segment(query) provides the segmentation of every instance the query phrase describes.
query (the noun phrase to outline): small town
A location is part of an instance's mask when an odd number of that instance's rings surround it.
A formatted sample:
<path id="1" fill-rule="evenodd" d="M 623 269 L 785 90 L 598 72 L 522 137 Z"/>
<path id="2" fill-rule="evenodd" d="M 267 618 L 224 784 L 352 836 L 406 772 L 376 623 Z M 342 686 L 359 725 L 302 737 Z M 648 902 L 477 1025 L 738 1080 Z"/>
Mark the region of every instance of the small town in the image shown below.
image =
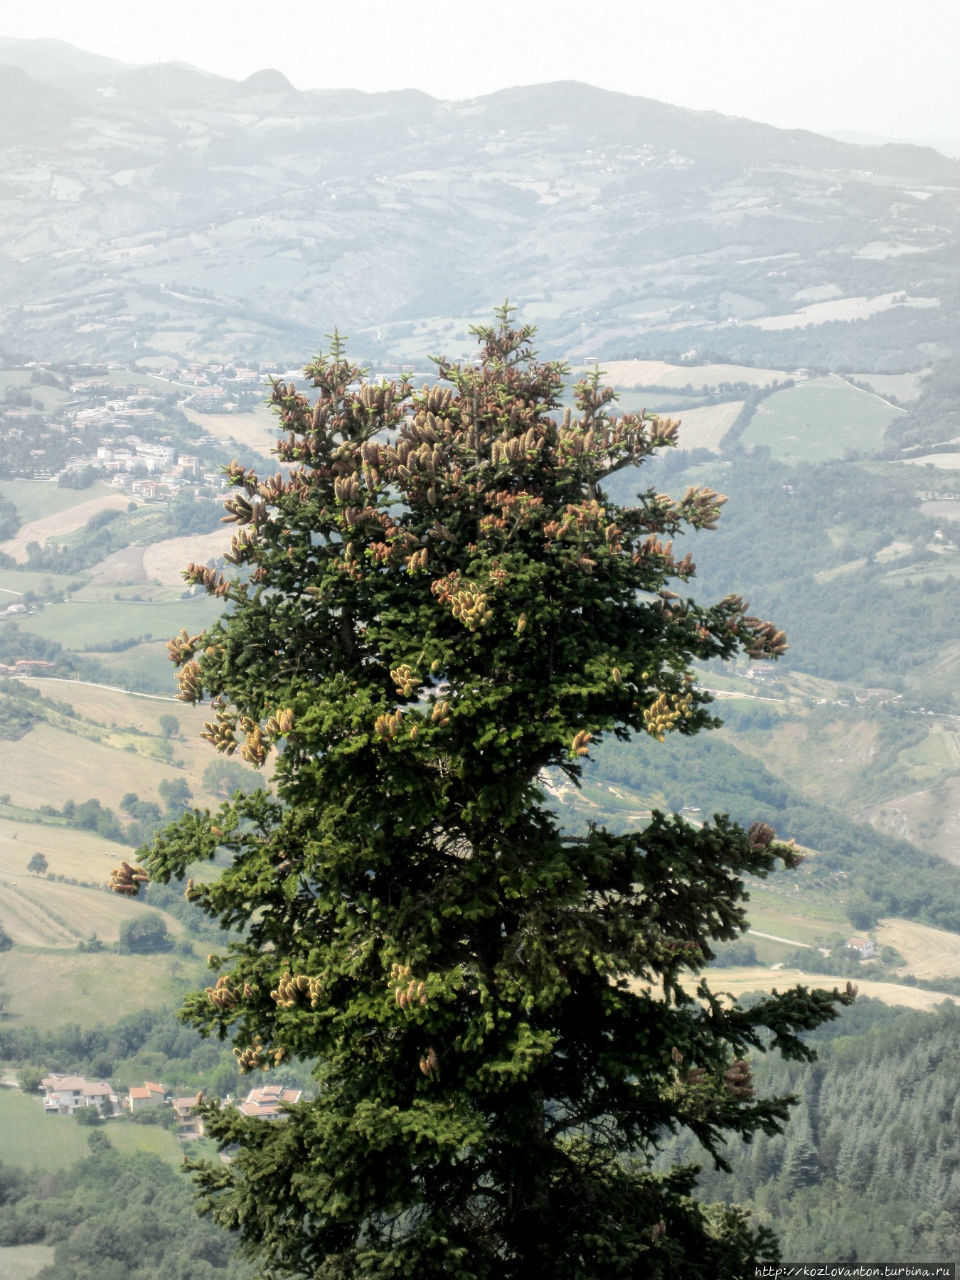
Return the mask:
<path id="1" fill-rule="evenodd" d="M 148 1081 L 118 1093 L 108 1081 L 88 1079 L 81 1075 L 50 1073 L 40 1081 L 43 1097 L 39 1100 L 45 1115 L 74 1118 L 90 1124 L 123 1117 L 160 1124 L 172 1128 L 181 1143 L 202 1138 L 205 1133 L 203 1119 L 196 1111 L 202 1102 L 218 1102 L 221 1107 L 235 1106 L 243 1115 L 267 1121 L 282 1121 L 286 1113 L 284 1109 L 301 1102 L 302 1090 L 280 1086 L 263 1086 L 252 1088 L 240 1102 L 229 1095 L 221 1100 L 205 1098 L 202 1092 L 186 1096 L 174 1096 L 159 1083 Z"/>
<path id="2" fill-rule="evenodd" d="M 233 414 L 261 403 L 268 391 L 268 380 L 276 371 L 237 370 L 196 363 L 174 369 L 169 377 L 137 381 L 137 373 L 103 367 L 78 373 L 36 364 L 25 366 L 30 379 L 20 387 L 8 387 L 0 408 L 0 469 L 6 477 L 53 481 L 69 487 L 86 487 L 97 478 L 144 501 L 169 497 L 189 485 L 219 492 L 223 483 L 219 468 L 224 450 L 220 441 L 200 430 L 185 414 Z M 50 412 L 37 392 L 47 388 L 66 394 Z"/>

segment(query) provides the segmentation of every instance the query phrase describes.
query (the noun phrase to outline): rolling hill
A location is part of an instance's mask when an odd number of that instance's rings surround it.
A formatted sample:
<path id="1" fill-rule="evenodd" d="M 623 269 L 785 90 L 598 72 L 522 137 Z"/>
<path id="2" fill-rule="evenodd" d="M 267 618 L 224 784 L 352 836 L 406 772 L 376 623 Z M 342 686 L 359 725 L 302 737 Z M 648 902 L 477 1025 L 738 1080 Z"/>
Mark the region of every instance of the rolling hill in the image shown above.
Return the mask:
<path id="1" fill-rule="evenodd" d="M 507 293 L 534 316 L 547 351 L 602 359 L 696 349 L 755 363 L 824 364 L 826 355 L 869 350 L 877 368 L 915 367 L 950 341 L 960 210 L 960 164 L 927 147 L 856 145 L 566 82 L 503 91 L 468 102 L 440 102 L 420 93 L 297 92 L 276 72 L 234 82 L 180 64 L 128 67 L 56 43 L 6 40 L 0 43 L 1 179 L 0 186 L 0 344 L 10 351 L 155 364 L 192 358 L 301 360 L 334 323 L 357 338 L 359 355 L 382 364 L 417 362 L 439 345 L 452 355 L 470 346 L 466 328 Z"/>

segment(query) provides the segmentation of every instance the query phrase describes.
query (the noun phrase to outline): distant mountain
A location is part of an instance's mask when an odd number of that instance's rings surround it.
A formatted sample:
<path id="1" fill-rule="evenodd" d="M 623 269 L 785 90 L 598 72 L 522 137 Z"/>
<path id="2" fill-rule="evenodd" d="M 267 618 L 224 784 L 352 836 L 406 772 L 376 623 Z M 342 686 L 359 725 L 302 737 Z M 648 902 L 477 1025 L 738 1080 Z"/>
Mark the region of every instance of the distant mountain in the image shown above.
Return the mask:
<path id="1" fill-rule="evenodd" d="M 873 146 L 885 145 L 892 142 L 932 148 L 951 158 L 960 158 L 960 137 L 950 137 L 939 135 L 932 135 L 893 139 L 885 136 L 850 130 L 830 130 L 828 136 L 856 145 Z"/>
<path id="2" fill-rule="evenodd" d="M 105 56 L 86 51 L 56 39 L 23 39 L 0 37 L 0 62 L 19 67 L 36 80 L 54 83 L 78 77 L 108 75 L 124 68 L 125 64 Z"/>
<path id="3" fill-rule="evenodd" d="M 0 41 L 0 348 L 25 356 L 158 361 L 171 356 L 301 360 L 335 324 L 352 335 L 358 355 L 389 363 L 441 344 L 449 355 L 467 349 L 465 327 L 507 294 L 538 322 L 544 350 L 576 356 L 682 355 L 691 350 L 739 359 L 828 365 L 848 357 L 855 367 L 908 368 L 956 350 L 960 165 L 930 149 L 901 145 L 867 147 L 565 82 L 518 88 L 463 102 L 439 102 L 422 93 L 299 92 L 277 71 L 264 70 L 239 83 L 177 63 L 133 68 L 53 41 Z"/>

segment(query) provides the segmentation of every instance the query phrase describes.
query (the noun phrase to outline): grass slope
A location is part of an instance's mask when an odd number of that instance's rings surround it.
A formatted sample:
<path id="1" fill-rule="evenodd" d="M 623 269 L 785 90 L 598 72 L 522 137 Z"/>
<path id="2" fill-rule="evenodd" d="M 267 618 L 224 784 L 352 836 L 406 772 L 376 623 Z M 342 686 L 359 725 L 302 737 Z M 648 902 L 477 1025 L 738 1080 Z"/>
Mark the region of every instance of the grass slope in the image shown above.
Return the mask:
<path id="1" fill-rule="evenodd" d="M 0 495 L 14 504 L 23 523 L 31 522 L 67 511 L 107 495 L 119 497 L 116 490 L 105 484 L 97 483 L 86 489 L 61 488 L 51 482 L 18 479 L 0 481 Z M 131 500 L 127 496 L 125 504 Z"/>
<path id="2" fill-rule="evenodd" d="M 186 993 L 202 985 L 207 972 L 202 960 L 194 960 L 165 953 L 153 955 L 119 955 L 111 952 L 87 953 L 16 946 L 0 956 L 0 966 L 6 998 L 5 1015 L 11 1026 L 23 1025 L 45 1030 L 71 1024 L 88 1028 L 146 1008 L 176 1008 Z M 96 918 L 90 920 L 91 931 L 96 928 Z"/>
<path id="3" fill-rule="evenodd" d="M 68 799 L 80 803 L 94 796 L 109 808 L 117 810 L 126 792 L 136 792 L 142 800 L 160 801 L 157 789 L 160 780 L 184 779 L 183 770 L 162 762 L 151 753 L 156 740 L 126 735 L 116 731 L 101 742 L 83 734 L 42 722 L 32 729 L 27 738 L 14 742 L 0 739 L 0 774 L 5 792 L 9 793 L 15 803 L 34 809 L 51 804 L 58 808 Z"/>
<path id="4" fill-rule="evenodd" d="M 848 979 L 842 976 L 813 973 L 794 968 L 773 969 L 758 966 L 731 968 L 711 968 L 706 975 L 709 987 L 715 993 L 727 993 L 738 999 L 753 991 L 781 991 L 797 985 L 828 990 L 835 988 L 844 989 Z M 877 999 L 888 1005 L 930 1011 L 945 1001 L 960 1005 L 960 997 L 945 993 L 880 981 L 856 980 L 860 995 Z M 690 994 L 694 994 L 698 980 L 691 979 L 683 982 Z"/>
<path id="5" fill-rule="evenodd" d="M 741 440 L 745 447 L 767 446 L 775 459 L 790 463 L 806 461 L 818 462 L 841 457 L 849 451 L 872 452 L 882 445 L 885 428 L 903 412 L 868 392 L 862 391 L 835 375 L 808 381 L 774 393 L 759 405 Z"/>
<path id="6" fill-rule="evenodd" d="M 42 1245 L 0 1246 L 0 1275 L 6 1280 L 31 1280 L 46 1267 L 52 1265 L 55 1251 L 53 1246 Z"/>
<path id="7" fill-rule="evenodd" d="M 121 854 L 110 851 L 109 856 L 100 858 L 100 882 L 97 886 L 69 884 L 42 877 L 19 875 L 15 881 L 7 879 L 0 908 L 0 922 L 16 943 L 39 947 L 75 947 L 94 933 L 106 946 L 115 943 L 124 924 L 139 917 L 145 908 L 140 904 L 112 893 L 106 887 L 110 869 L 119 863 Z M 183 933 L 182 925 L 162 912 L 171 935 L 178 937 Z"/>
<path id="8" fill-rule="evenodd" d="M 92 1130 L 80 1126 L 73 1117 L 44 1114 L 40 1095 L 25 1095 L 18 1090 L 4 1089 L 0 1091 L 0 1129 L 3 1133 L 3 1157 L 8 1164 L 25 1169 L 38 1169 L 49 1172 L 68 1167 L 90 1154 L 87 1139 Z M 213 1148 L 210 1142 L 194 1142 L 185 1148 L 173 1133 L 156 1125 L 135 1124 L 123 1117 L 107 1121 L 98 1131 L 105 1134 L 114 1148 L 124 1154 L 143 1152 L 157 1155 L 174 1166 L 180 1166 L 187 1152 L 192 1156 L 211 1154 Z M 5 1259 L 0 1250 L 0 1276 L 8 1280 L 8 1272 L 2 1269 Z"/>
<path id="9" fill-rule="evenodd" d="M 107 649 L 113 644 L 136 640 L 167 640 L 185 626 L 192 634 L 212 624 L 222 612 L 221 602 L 202 597 L 164 602 L 84 600 L 75 597 L 62 603 L 47 605 L 41 612 L 19 620 L 22 629 L 58 642 L 68 649 L 85 651 Z"/>

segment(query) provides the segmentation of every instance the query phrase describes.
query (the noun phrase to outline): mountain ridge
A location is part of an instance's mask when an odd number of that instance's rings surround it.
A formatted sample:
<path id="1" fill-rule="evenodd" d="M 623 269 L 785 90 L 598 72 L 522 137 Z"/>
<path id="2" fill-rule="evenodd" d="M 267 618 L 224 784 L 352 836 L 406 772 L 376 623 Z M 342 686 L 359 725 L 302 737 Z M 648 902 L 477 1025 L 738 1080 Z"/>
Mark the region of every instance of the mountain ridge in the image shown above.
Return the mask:
<path id="1" fill-rule="evenodd" d="M 32 359 L 297 359 L 333 323 L 360 337 L 360 356 L 401 364 L 411 348 L 412 325 L 428 323 L 428 339 L 459 351 L 469 324 L 507 293 L 540 323 L 541 341 L 551 354 L 613 357 L 704 350 L 741 362 L 752 344 L 760 361 L 779 362 L 778 328 L 791 323 L 799 360 L 817 364 L 825 328 L 808 297 L 864 299 L 839 317 L 860 327 L 860 345 L 894 360 L 885 312 L 917 297 L 928 310 L 904 317 L 903 368 L 923 360 L 922 345 L 944 345 L 943 311 L 957 291 L 951 266 L 960 247 L 960 164 L 929 150 L 896 144 L 873 149 L 569 81 L 515 87 L 469 100 L 444 102 L 417 91 L 296 90 L 279 72 L 264 70 L 237 82 L 180 63 L 134 68 L 54 42 L 0 41 L 0 94 L 10 110 L 0 141 L 0 348 Z"/>

